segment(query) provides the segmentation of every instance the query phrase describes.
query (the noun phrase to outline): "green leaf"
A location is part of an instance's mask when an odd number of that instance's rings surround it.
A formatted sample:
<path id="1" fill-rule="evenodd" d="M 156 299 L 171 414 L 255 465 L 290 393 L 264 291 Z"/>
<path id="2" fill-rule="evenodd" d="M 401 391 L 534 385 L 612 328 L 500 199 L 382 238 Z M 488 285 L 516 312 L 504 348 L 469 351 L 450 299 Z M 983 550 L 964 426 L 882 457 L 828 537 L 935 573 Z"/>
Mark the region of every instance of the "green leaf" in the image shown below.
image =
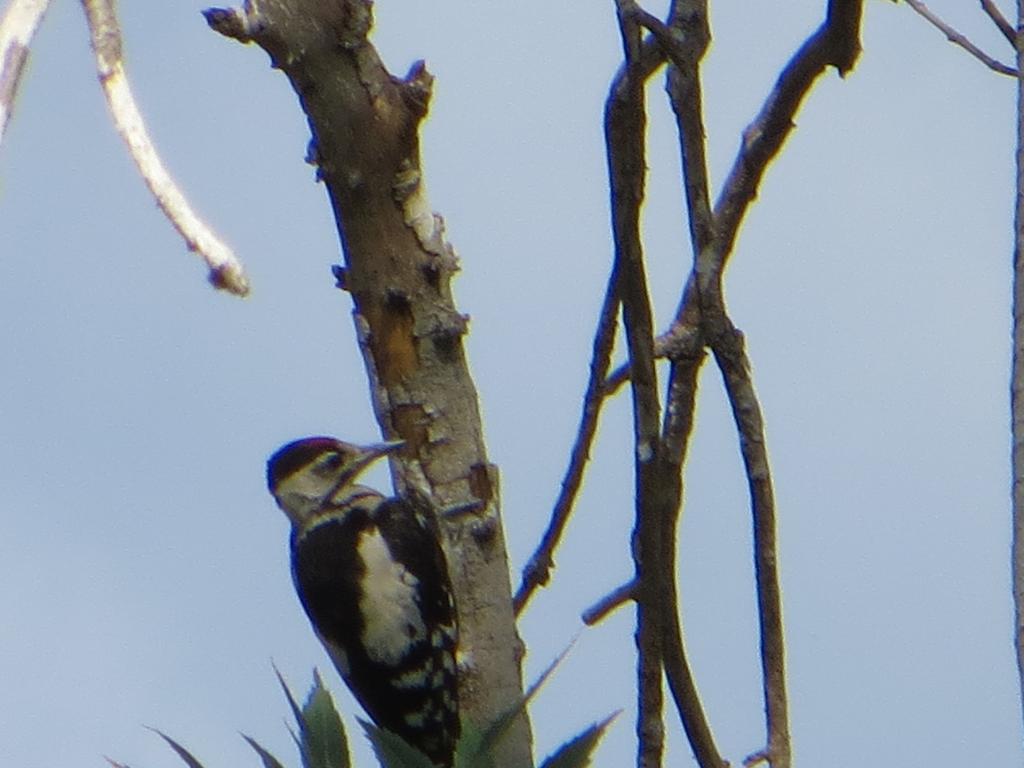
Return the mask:
<path id="1" fill-rule="evenodd" d="M 464 748 L 464 768 L 488 768 L 493 762 L 491 757 L 494 747 L 507 732 L 518 716 L 524 712 L 529 704 L 567 655 L 575 643 L 576 637 L 569 644 L 551 663 L 531 686 L 518 702 L 503 713 L 480 734 L 479 743 L 475 745 L 467 743 Z"/>
<path id="2" fill-rule="evenodd" d="M 409 744 L 400 736 L 366 721 L 359 720 L 383 768 L 437 768 L 431 760 L 423 753 Z"/>
<path id="3" fill-rule="evenodd" d="M 284 766 L 270 753 L 251 737 L 243 733 L 242 736 L 246 741 L 260 757 L 264 768 L 284 768 Z"/>
<path id="4" fill-rule="evenodd" d="M 469 723 L 462 722 L 460 737 L 455 748 L 454 768 L 494 768 L 493 758 L 488 747 L 485 743 L 486 733 L 476 728 Z"/>
<path id="5" fill-rule="evenodd" d="M 292 710 L 293 715 L 297 723 L 301 726 L 302 720 L 302 714 L 295 698 L 288 687 L 281 673 L 272 662 L 272 667 L 284 692 Z"/>
<path id="6" fill-rule="evenodd" d="M 591 756 L 599 741 L 608 727 L 621 712 L 616 712 L 600 722 L 592 725 L 580 734 L 564 744 L 553 754 L 544 761 L 540 768 L 585 768 L 589 765 Z"/>
<path id="7" fill-rule="evenodd" d="M 495 746 L 504 736 L 519 716 L 524 713 L 527 707 L 564 659 L 575 643 L 575 639 L 559 654 L 517 702 L 486 727 L 481 730 L 464 721 L 461 725 L 461 734 L 455 750 L 454 768 L 494 768 L 494 758 L 493 754 Z"/>
<path id="8" fill-rule="evenodd" d="M 157 734 L 166 741 L 168 745 L 172 748 L 189 768 L 203 768 L 202 764 L 186 749 L 170 737 L 157 729 L 146 726 L 152 731 Z"/>
<path id="9" fill-rule="evenodd" d="M 350 768 L 347 742 L 342 722 L 329 693 L 324 687 L 318 672 L 314 671 L 314 683 L 300 714 L 300 729 L 302 740 L 304 764 L 309 768 Z"/>
<path id="10" fill-rule="evenodd" d="M 301 756 L 303 752 L 303 744 L 301 738 L 297 735 L 295 731 L 290 725 L 286 723 L 286 727 L 293 741 Z M 305 759 L 303 756 L 304 765 L 305 767 Z"/>

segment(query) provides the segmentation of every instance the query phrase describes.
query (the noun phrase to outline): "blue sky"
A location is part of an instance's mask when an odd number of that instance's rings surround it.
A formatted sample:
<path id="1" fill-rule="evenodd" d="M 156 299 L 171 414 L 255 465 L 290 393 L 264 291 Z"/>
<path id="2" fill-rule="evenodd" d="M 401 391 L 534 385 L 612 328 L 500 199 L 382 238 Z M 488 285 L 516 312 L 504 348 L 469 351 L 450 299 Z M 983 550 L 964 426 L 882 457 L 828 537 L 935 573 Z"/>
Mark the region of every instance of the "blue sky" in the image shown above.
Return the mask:
<path id="1" fill-rule="evenodd" d="M 328 266 L 340 257 L 326 196 L 303 161 L 309 129 L 283 76 L 269 69 L 265 55 L 209 33 L 195 3 L 123 3 L 129 74 L 160 151 L 194 203 L 246 260 L 254 293 L 244 302 L 206 288 L 203 269 L 156 211 L 113 130 L 94 74 L 81 10 L 74 3 L 56 3 L 39 35 L 0 160 L 0 484 L 5 490 L 0 541 L 0 759 L 27 768 L 103 765 L 104 753 L 139 768 L 179 765 L 144 723 L 172 733 L 212 767 L 258 764 L 236 732 L 244 730 L 296 765 L 270 660 L 300 689 L 327 660 L 307 625 L 287 577 L 286 521 L 264 490 L 263 461 L 280 443 L 309 433 L 330 433 L 359 441 L 377 438 L 346 296 L 334 289 Z M 807 101 L 742 230 L 727 277 L 727 303 L 748 341 L 765 412 L 778 499 L 793 738 L 798 766 L 1019 764 L 1022 739 L 1008 581 L 1008 373 L 1014 85 L 955 49 L 904 5 L 868 0 L 860 65 L 844 82 L 831 72 Z M 416 4 L 380 0 L 376 39 L 393 72 L 422 57 L 438 79 L 423 146 L 429 191 L 464 265 L 455 287 L 460 308 L 472 317 L 468 350 L 481 397 L 491 459 L 499 465 L 514 582 L 545 524 L 575 431 L 594 321 L 611 255 L 600 111 L 619 50 L 611 3 L 455 2 Z M 746 491 L 732 425 L 714 367 L 705 367 L 679 550 L 685 629 L 696 673 L 721 750 L 734 764 L 763 745 Z M 532 677 L 579 632 L 579 612 L 630 574 L 631 476 L 628 397 L 609 406 L 574 525 L 559 556 L 554 586 L 536 597 L 521 624 Z M 825 3 L 793 0 L 785 5 L 716 3 L 706 79 L 710 165 L 716 191 L 747 124 L 788 56 L 819 21 Z M 534 709 L 538 753 L 619 707 L 626 708 L 596 760 L 599 767 L 632 762 L 632 612 L 623 610 L 582 637 Z M 673 128 L 657 81 L 651 87 L 650 191 L 645 234 L 658 317 L 668 320 L 688 264 Z M 931 6 L 1005 58 L 1007 47 L 975 5 L 937 0 Z M 673 764 L 691 764 L 676 727 L 670 737 Z M 328 679 L 345 712 L 357 711 L 331 669 Z M 359 765 L 370 765 L 357 733 Z"/>

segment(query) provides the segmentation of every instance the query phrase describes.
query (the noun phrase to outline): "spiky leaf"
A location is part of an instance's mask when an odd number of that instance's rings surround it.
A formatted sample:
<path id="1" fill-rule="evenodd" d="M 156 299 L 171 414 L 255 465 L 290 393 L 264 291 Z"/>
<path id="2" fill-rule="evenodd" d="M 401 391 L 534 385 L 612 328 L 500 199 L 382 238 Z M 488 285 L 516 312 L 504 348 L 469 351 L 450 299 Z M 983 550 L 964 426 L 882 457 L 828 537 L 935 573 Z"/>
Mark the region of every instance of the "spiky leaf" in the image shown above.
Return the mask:
<path id="1" fill-rule="evenodd" d="M 300 714 L 300 728 L 302 743 L 305 768 L 350 768 L 348 748 L 343 724 L 330 695 L 324 687 L 318 672 L 314 671 L 314 683 Z"/>
<path id="2" fill-rule="evenodd" d="M 396 734 L 366 721 L 359 720 L 383 768 L 436 768 L 433 762 L 423 753 L 410 745 L 402 738 Z"/>
<path id="3" fill-rule="evenodd" d="M 595 723 L 574 738 L 564 744 L 542 763 L 541 768 L 586 768 L 589 764 L 593 752 L 608 726 L 619 715 L 618 711 L 599 723 Z"/>
<path id="4" fill-rule="evenodd" d="M 487 734 L 468 723 L 462 723 L 460 736 L 455 749 L 454 768 L 494 768 L 493 757 L 488 746 Z"/>
<path id="5" fill-rule="evenodd" d="M 190 768 L 204 768 L 200 762 L 185 748 L 170 737 L 159 730 L 155 728 L 148 728 L 162 738 L 178 755 L 186 764 Z"/>
<path id="6" fill-rule="evenodd" d="M 297 723 L 301 726 L 302 720 L 302 712 L 281 673 L 272 662 L 272 667 L 285 694 L 291 708 L 294 717 Z"/>
<path id="7" fill-rule="evenodd" d="M 556 657 L 529 688 L 519 701 L 502 714 L 479 734 L 479 744 L 475 745 L 467 744 L 464 751 L 464 768 L 489 768 L 492 762 L 491 755 L 495 746 L 508 731 L 516 719 L 520 716 L 567 655 L 575 643 L 575 639 Z"/>
<path id="8" fill-rule="evenodd" d="M 251 737 L 243 733 L 242 736 L 246 741 L 260 757 L 264 768 L 285 768 L 274 756 Z"/>

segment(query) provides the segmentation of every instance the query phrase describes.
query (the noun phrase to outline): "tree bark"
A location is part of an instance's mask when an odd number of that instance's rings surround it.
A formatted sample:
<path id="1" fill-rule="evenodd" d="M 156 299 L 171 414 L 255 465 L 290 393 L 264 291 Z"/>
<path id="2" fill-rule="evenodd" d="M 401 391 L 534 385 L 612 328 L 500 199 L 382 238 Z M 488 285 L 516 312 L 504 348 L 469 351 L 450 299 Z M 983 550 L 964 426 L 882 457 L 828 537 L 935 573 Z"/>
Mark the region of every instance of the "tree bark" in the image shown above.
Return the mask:
<path id="1" fill-rule="evenodd" d="M 420 167 L 418 127 L 427 113 L 433 78 L 418 61 L 404 78 L 392 77 L 367 39 L 373 19 L 369 0 L 262 0 L 246 3 L 244 11 L 208 10 L 207 17 L 216 30 L 243 41 L 258 43 L 291 81 L 313 131 L 309 155 L 330 195 L 346 263 L 335 270 L 339 285 L 353 297 L 355 324 L 368 375 L 375 412 L 384 436 L 407 441 L 394 475 L 397 490 L 413 488 L 430 494 L 439 509 L 462 508 L 458 514 L 442 514 L 440 522 L 459 614 L 460 630 L 460 705 L 463 720 L 483 727 L 518 701 L 521 694 L 521 645 L 514 622 L 507 558 L 499 509 L 497 469 L 487 461 L 475 388 L 469 372 L 462 341 L 468 320 L 456 310 L 449 283 L 459 264 L 445 236 L 442 219 L 429 208 Z M 499 745 L 496 763 L 504 768 L 521 768 L 532 764 L 528 721 L 524 714 Z"/>

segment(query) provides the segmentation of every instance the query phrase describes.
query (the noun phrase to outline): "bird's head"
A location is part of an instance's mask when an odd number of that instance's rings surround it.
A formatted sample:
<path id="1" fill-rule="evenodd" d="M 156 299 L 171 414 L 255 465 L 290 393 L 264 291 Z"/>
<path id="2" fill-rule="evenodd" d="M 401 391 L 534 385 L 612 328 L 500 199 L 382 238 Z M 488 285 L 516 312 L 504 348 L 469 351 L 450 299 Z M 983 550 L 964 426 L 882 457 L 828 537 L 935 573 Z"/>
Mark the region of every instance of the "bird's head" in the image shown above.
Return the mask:
<path id="1" fill-rule="evenodd" d="M 380 458 L 396 451 L 404 445 L 404 441 L 390 441 L 364 446 L 356 445 L 328 437 L 307 437 L 287 444 L 274 453 L 268 461 L 267 470 L 268 487 L 278 504 L 295 526 L 300 527 L 354 483 L 363 470 Z"/>

